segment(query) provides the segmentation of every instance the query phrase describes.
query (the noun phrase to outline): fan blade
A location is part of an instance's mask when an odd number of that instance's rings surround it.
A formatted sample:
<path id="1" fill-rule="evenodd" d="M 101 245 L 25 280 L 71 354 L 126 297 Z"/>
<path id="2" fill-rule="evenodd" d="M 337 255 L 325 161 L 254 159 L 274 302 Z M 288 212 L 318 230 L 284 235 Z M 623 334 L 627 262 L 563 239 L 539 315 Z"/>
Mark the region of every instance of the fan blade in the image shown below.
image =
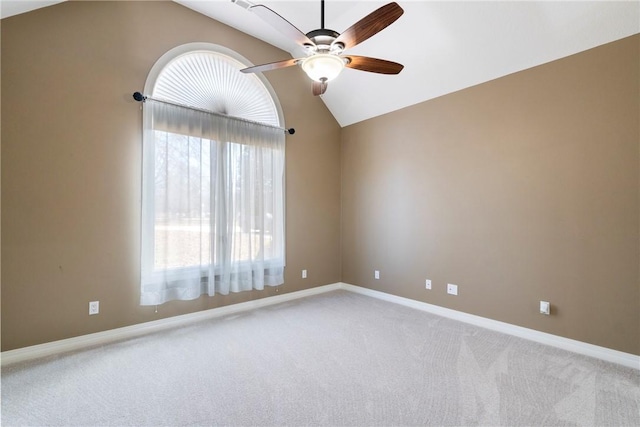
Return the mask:
<path id="1" fill-rule="evenodd" d="M 284 68 L 296 65 L 300 59 L 290 59 L 276 62 L 259 65 L 239 70 L 244 73 L 252 73 L 263 72 L 278 69 Z"/>
<path id="2" fill-rule="evenodd" d="M 344 45 L 344 49 L 350 48 L 366 40 L 379 32 L 397 20 L 404 12 L 404 11 L 397 3 L 393 2 L 379 8 L 356 23 L 342 33 L 332 44 L 340 43 Z"/>
<path id="3" fill-rule="evenodd" d="M 255 13 L 263 20 L 269 24 L 275 29 L 302 46 L 307 45 L 315 46 L 315 44 L 303 33 L 296 27 L 276 12 L 269 8 L 263 5 L 256 5 L 249 8 L 249 10 Z"/>
<path id="4" fill-rule="evenodd" d="M 323 94 L 327 91 L 328 83 L 325 81 L 321 82 L 313 81 L 312 91 L 314 96 L 318 96 Z"/>
<path id="5" fill-rule="evenodd" d="M 375 58 L 352 55 L 346 55 L 340 57 L 347 58 L 349 62 L 346 65 L 346 67 L 369 72 L 384 74 L 399 74 L 404 67 L 403 65 L 395 62 Z"/>

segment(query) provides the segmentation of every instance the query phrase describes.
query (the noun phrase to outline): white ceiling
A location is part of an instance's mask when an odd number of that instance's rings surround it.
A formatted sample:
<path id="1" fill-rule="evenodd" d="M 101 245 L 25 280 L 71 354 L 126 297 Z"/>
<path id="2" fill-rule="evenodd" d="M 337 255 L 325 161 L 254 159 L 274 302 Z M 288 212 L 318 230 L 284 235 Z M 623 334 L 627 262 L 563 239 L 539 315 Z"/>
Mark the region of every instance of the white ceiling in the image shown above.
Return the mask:
<path id="1" fill-rule="evenodd" d="M 322 99 L 342 127 L 557 59 L 640 32 L 640 2 L 635 1 L 407 1 L 399 0 L 399 4 L 406 11 L 398 21 L 368 40 L 348 51 L 349 53 L 386 59 L 405 64 L 405 69 L 397 76 L 381 75 L 348 69 L 332 82 Z M 304 56 L 298 47 L 252 13 L 228 0 L 173 0 L 181 4 L 289 52 L 292 57 Z M 326 0 L 325 27 L 341 32 L 388 1 L 358 1 Z M 320 0 L 291 1 L 253 1 L 272 8 L 305 33 L 320 27 Z M 32 9 L 59 1 L 1 0 L 1 18 L 21 12 L 19 7 Z M 272 60 L 288 59 L 287 54 Z"/>
<path id="2" fill-rule="evenodd" d="M 23 13 L 65 1 L 66 0 L 0 0 L 0 18 L 4 18 Z"/>

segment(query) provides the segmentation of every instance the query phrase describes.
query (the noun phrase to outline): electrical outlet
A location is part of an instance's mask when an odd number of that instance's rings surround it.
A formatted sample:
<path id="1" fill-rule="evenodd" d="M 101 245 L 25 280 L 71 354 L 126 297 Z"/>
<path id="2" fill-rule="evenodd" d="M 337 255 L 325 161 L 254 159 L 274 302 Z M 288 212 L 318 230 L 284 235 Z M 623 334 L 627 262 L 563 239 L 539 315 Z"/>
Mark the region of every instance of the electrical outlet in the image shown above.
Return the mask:
<path id="1" fill-rule="evenodd" d="M 425 287 L 427 290 L 431 290 L 432 289 L 432 285 L 431 280 L 427 279 L 425 281 Z"/>
<path id="2" fill-rule="evenodd" d="M 89 315 L 94 315 L 99 313 L 99 301 L 93 301 L 89 302 Z"/>
<path id="3" fill-rule="evenodd" d="M 302 278 L 305 279 L 307 278 L 307 271 L 308 270 L 304 269 L 302 271 Z"/>
<path id="4" fill-rule="evenodd" d="M 454 284 L 448 284 L 447 287 L 447 293 L 453 295 L 458 295 L 458 286 Z"/>
<path id="5" fill-rule="evenodd" d="M 375 270 L 374 273 L 374 278 L 376 279 L 380 279 L 380 272 L 377 270 Z"/>

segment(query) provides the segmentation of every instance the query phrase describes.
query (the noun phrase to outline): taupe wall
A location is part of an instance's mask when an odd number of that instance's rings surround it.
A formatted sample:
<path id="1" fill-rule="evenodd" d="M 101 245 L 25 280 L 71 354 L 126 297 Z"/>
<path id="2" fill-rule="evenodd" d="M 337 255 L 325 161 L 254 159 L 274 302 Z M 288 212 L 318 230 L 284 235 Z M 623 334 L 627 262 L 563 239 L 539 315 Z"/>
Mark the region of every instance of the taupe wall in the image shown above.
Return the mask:
<path id="1" fill-rule="evenodd" d="M 232 49 L 257 64 L 290 57 L 286 53 L 172 2 L 68 2 L 2 20 L 2 299 L 2 351 L 143 322 L 275 294 L 277 289 L 164 304 L 154 314 L 154 307 L 142 307 L 138 304 L 141 148 L 141 110 L 130 94 L 143 88 L 148 71 L 160 56 L 175 46 L 194 41 L 212 42 Z M 340 281 L 340 247 L 339 242 L 340 200 L 339 127 L 319 98 L 311 96 L 310 86 L 302 71 L 296 67 L 266 74 L 280 99 L 288 126 L 297 128 L 296 135 L 287 137 L 287 265 L 285 283 L 277 292 L 288 292 Z M 88 317 L 88 301 L 100 300 L 100 315 Z M 300 280 L 300 269 L 309 270 L 309 279 Z"/>
<path id="2" fill-rule="evenodd" d="M 298 131 L 287 141 L 287 281 L 277 292 L 290 292 L 340 280 L 640 355 L 639 209 L 640 187 L 639 84 L 640 38 L 636 36 L 340 130 L 320 100 L 309 95 L 308 81 L 297 67 L 266 74 L 279 96 L 287 123 Z M 140 186 L 140 110 L 130 93 L 142 89 L 149 69 L 160 55 L 180 44 L 202 40 L 223 45 L 258 63 L 287 58 L 288 54 L 171 2 L 68 2 L 2 20 L 2 159 L 2 351 L 276 294 L 276 289 L 164 304 L 158 310 L 138 306 Z M 541 298 L 553 303 L 553 316 L 545 317 L 536 312 Z M 101 301 L 101 314 L 88 317 L 89 300 Z M 459 284 L 459 297 L 445 295 L 446 282 Z M 424 279 L 433 279 L 433 291 L 424 290 Z M 301 268 L 309 269 L 309 279 L 299 279 Z M 373 280 L 373 269 L 381 270 L 381 280 Z"/>
<path id="3" fill-rule="evenodd" d="M 639 211 L 639 94 L 640 35 L 626 39 L 342 129 L 342 281 L 630 353 L 640 354 Z M 552 316 L 538 314 L 539 299 L 552 302 Z M 446 295 L 446 283 L 459 285 L 459 297 Z M 433 280 L 433 290 L 426 291 L 424 283 L 426 278 Z M 373 280 L 374 269 L 381 270 L 381 280 Z"/>

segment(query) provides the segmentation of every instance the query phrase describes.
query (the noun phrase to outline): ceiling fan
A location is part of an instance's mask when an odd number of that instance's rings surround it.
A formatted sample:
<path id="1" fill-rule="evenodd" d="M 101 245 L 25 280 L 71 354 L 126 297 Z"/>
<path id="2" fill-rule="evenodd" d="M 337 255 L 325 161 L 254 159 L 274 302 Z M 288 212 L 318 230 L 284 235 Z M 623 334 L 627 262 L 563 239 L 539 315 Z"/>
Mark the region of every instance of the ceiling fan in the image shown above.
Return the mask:
<path id="1" fill-rule="evenodd" d="M 321 0 L 321 28 L 305 34 L 280 15 L 266 6 L 249 4 L 246 0 L 233 0 L 237 3 L 244 3 L 249 10 L 257 14 L 260 18 L 304 48 L 308 56 L 303 58 L 297 58 L 265 64 L 242 69 L 242 73 L 252 73 L 268 71 L 292 66 L 299 65 L 313 81 L 312 91 L 315 96 L 326 93 L 329 80 L 336 78 L 345 67 L 363 71 L 384 74 L 398 74 L 405 67 L 398 63 L 381 59 L 355 55 L 343 54 L 345 50 L 351 48 L 373 36 L 397 20 L 405 12 L 398 4 L 393 2 L 379 8 L 357 22 L 342 33 L 324 28 L 324 0 Z"/>

